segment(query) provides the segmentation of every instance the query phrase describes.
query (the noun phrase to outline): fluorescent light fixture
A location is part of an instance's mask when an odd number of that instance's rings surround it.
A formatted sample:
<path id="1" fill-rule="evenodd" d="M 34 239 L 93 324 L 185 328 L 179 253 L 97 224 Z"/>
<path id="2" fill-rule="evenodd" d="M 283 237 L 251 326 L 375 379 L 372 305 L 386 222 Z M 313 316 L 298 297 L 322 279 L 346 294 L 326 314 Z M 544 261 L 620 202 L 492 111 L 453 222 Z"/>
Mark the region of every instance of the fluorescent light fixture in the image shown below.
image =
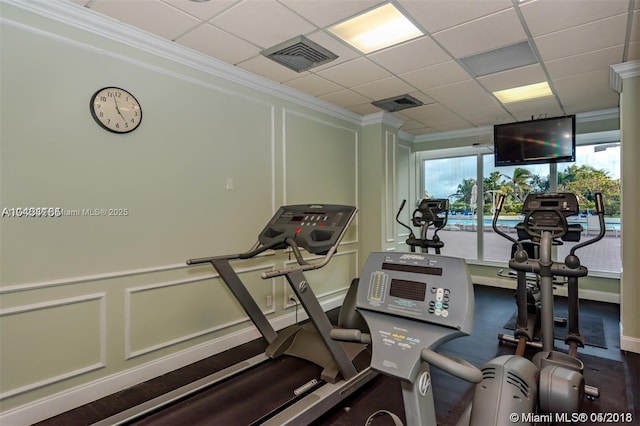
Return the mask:
<path id="1" fill-rule="evenodd" d="M 387 47 L 424 35 L 422 31 L 420 30 L 410 21 L 392 4 L 388 3 L 380 7 L 333 26 L 328 30 L 365 54 Z"/>
<path id="2" fill-rule="evenodd" d="M 503 104 L 545 97 L 553 95 L 553 94 L 547 82 L 543 82 L 504 90 L 492 92 Z"/>

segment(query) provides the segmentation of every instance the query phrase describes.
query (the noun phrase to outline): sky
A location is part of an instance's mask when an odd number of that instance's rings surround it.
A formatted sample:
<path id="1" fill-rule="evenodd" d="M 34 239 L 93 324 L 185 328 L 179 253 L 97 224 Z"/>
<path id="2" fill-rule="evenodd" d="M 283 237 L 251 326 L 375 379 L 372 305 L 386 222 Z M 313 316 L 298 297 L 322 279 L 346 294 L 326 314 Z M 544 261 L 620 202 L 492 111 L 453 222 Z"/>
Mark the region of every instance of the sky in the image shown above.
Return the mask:
<path id="1" fill-rule="evenodd" d="M 431 198 L 447 198 L 452 194 L 456 193 L 458 185 L 465 179 L 476 179 L 476 168 L 477 160 L 475 155 L 473 156 L 432 160 L 426 160 L 424 181 L 426 190 Z M 581 165 L 586 164 L 598 169 L 603 169 L 609 172 L 609 176 L 613 179 L 620 179 L 620 147 L 610 147 L 600 152 L 595 152 L 593 145 L 576 147 L 576 164 Z M 493 167 L 493 154 L 487 154 L 483 158 L 484 175 L 488 176 L 491 172 L 497 170 L 508 176 L 512 176 L 514 168 L 523 166 Z M 544 164 L 525 166 L 535 174 L 549 176 L 549 165 Z M 566 169 L 571 163 L 558 163 L 558 172 Z"/>

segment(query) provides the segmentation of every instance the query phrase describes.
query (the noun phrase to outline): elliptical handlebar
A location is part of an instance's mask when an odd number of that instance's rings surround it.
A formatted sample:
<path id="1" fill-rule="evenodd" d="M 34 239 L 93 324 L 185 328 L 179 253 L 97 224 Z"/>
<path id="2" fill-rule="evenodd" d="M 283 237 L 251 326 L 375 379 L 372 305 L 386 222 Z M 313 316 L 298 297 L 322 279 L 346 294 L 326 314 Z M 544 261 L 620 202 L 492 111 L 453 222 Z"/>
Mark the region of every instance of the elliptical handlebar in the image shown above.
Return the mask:
<path id="1" fill-rule="evenodd" d="M 496 209 L 492 221 L 492 227 L 494 231 L 499 235 L 517 245 L 519 250 L 523 250 L 522 243 L 509 235 L 498 229 L 497 225 L 497 221 L 503 207 L 505 198 L 505 194 L 500 194 L 497 200 Z"/>
<path id="2" fill-rule="evenodd" d="M 407 229 L 408 230 L 410 234 L 410 238 L 415 238 L 415 235 L 410 227 L 399 220 L 399 217 L 406 203 L 406 199 L 403 199 L 403 200 L 399 209 L 396 215 L 396 222 Z"/>
<path id="3" fill-rule="evenodd" d="M 595 195 L 596 208 L 596 212 L 598 216 L 599 222 L 599 234 L 595 237 L 586 241 L 577 244 L 571 248 L 570 253 L 571 257 L 575 255 L 575 251 L 586 246 L 594 243 L 600 240 L 605 236 L 606 232 L 606 227 L 604 217 L 605 210 L 604 207 L 604 200 L 602 192 L 596 192 Z"/>

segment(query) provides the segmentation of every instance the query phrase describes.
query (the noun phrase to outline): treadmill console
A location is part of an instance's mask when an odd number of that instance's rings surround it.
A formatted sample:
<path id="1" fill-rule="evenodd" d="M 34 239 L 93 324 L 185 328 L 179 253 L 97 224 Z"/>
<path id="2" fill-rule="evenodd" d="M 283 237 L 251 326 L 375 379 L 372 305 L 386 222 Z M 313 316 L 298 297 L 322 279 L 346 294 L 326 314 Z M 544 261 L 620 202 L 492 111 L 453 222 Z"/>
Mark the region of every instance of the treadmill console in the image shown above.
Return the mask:
<path id="1" fill-rule="evenodd" d="M 275 247 L 279 249 L 287 247 L 284 243 L 285 238 L 292 238 L 297 245 L 314 254 L 324 254 L 334 245 L 338 242 L 353 218 L 357 210 L 355 207 L 350 206 L 323 204 L 325 205 L 314 204 L 310 205 L 293 205 L 280 207 L 276 213 L 259 235 L 259 242 L 264 246 L 281 240 L 283 245 Z"/>
<path id="2" fill-rule="evenodd" d="M 474 302 L 473 287 L 465 260 L 446 256 L 414 253 L 381 252 L 370 254 L 361 275 L 357 298 L 357 307 L 369 326 L 372 339 L 372 368 L 401 379 L 411 381 L 420 363 L 420 353 L 423 348 L 430 348 L 458 336 L 471 334 L 473 324 Z"/>

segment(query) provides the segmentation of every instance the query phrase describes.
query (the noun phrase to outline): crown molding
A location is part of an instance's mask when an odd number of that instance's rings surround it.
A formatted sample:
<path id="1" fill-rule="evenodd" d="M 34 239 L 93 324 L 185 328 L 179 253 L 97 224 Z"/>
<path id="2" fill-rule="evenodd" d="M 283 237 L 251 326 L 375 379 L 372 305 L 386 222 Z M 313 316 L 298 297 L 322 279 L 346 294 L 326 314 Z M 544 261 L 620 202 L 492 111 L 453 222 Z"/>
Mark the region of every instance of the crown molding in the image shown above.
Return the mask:
<path id="1" fill-rule="evenodd" d="M 632 61 L 630 62 L 626 62 L 610 66 L 610 87 L 618 93 L 622 93 L 622 81 L 626 78 L 634 77 L 640 75 L 640 61 Z"/>
<path id="2" fill-rule="evenodd" d="M 384 124 L 394 128 L 398 129 L 406 122 L 384 111 L 380 111 L 380 112 L 369 114 L 363 117 L 361 122 L 363 126 L 374 124 Z"/>

